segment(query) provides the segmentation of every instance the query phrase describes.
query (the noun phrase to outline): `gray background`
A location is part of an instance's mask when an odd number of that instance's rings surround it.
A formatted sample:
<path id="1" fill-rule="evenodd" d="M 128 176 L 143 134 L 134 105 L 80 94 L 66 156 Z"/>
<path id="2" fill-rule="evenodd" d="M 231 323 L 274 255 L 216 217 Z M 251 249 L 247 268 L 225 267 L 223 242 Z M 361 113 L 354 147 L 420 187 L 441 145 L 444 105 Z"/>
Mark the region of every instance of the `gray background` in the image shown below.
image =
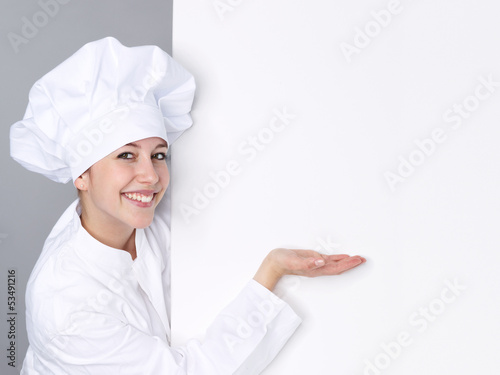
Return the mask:
<path id="1" fill-rule="evenodd" d="M 56 3 L 59 9 L 52 5 L 53 16 L 48 15 L 46 25 L 39 27 L 37 32 L 16 52 L 7 38 L 10 32 L 22 35 L 23 17 L 31 21 L 38 12 L 45 12 L 38 1 L 3 1 L 0 17 L 1 82 L 0 99 L 1 126 L 0 149 L 2 162 L 0 166 L 0 194 L 3 198 L 0 210 L 0 252 L 1 256 L 0 279 L 0 345 L 2 354 L 0 360 L 0 374 L 7 375 L 19 373 L 28 346 L 25 327 L 24 300 L 26 282 L 42 248 L 44 240 L 63 211 L 77 197 L 73 184 L 57 184 L 40 175 L 27 171 L 11 159 L 9 153 L 9 127 L 22 118 L 27 105 L 29 91 L 34 82 L 86 43 L 108 36 L 114 36 L 126 45 L 156 44 L 170 53 L 172 36 L 172 0 L 134 0 L 78 1 L 73 0 L 64 4 Z M 8 269 L 16 269 L 16 309 L 18 313 L 16 325 L 16 369 L 9 367 L 5 353 L 8 346 L 7 331 L 7 273 Z M 54 4 L 55 0 L 48 0 L 40 3 Z M 43 23 L 43 15 L 37 14 Z"/>

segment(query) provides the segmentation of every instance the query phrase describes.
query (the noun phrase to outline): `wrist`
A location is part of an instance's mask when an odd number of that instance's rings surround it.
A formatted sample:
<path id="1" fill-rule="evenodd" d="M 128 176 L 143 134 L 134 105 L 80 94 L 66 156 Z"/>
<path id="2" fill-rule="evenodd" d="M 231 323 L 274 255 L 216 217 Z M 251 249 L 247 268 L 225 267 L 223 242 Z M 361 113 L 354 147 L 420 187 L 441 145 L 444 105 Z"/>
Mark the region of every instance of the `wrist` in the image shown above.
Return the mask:
<path id="1" fill-rule="evenodd" d="M 266 257 L 257 271 L 254 277 L 254 281 L 255 280 L 271 291 L 272 291 L 277 283 L 281 278 L 284 274 L 282 270 L 277 266 L 277 263 L 274 259 L 274 254 L 272 250 Z"/>

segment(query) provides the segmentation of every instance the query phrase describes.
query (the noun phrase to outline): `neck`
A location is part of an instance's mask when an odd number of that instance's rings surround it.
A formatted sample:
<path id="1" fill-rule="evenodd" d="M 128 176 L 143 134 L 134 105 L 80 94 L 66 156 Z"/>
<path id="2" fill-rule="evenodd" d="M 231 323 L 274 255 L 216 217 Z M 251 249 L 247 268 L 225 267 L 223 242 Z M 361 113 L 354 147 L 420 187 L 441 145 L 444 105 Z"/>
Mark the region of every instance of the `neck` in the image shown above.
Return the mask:
<path id="1" fill-rule="evenodd" d="M 135 228 L 127 228 L 110 225 L 105 227 L 98 225 L 93 225 L 92 221 L 88 220 L 88 216 L 84 210 L 82 210 L 81 219 L 81 223 L 83 227 L 93 238 L 106 245 L 115 249 L 127 251 L 131 256 L 134 261 L 136 257 L 135 236 Z"/>

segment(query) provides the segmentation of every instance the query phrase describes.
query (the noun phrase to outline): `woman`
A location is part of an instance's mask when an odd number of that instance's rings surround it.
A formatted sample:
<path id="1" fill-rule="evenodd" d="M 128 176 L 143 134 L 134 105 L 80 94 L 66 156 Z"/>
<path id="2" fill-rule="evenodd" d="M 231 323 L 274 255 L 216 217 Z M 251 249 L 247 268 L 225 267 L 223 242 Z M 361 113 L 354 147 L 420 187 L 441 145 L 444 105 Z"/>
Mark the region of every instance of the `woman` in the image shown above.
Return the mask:
<path id="1" fill-rule="evenodd" d="M 364 257 L 343 255 L 323 255 L 307 250 L 274 249 L 269 253 L 254 276 L 240 293 L 218 316 L 208 330 L 204 341 L 191 340 L 184 347 L 170 347 L 170 315 L 169 213 L 163 198 L 170 178 L 166 160 L 167 151 L 173 141 L 191 125 L 190 112 L 195 89 L 193 77 L 167 54 L 156 46 L 125 47 L 113 38 L 105 38 L 86 45 L 36 83 L 30 92 L 30 100 L 25 117 L 11 127 L 11 156 L 25 167 L 59 182 L 74 181 L 79 197 L 61 216 L 46 241 L 41 255 L 30 277 L 26 293 L 28 334 L 30 345 L 23 366 L 23 374 L 258 374 L 273 359 L 300 323 L 300 319 L 287 304 L 271 292 L 283 275 L 319 276 L 339 274 L 364 262 Z M 248 322 L 258 314 L 259 319 Z"/>

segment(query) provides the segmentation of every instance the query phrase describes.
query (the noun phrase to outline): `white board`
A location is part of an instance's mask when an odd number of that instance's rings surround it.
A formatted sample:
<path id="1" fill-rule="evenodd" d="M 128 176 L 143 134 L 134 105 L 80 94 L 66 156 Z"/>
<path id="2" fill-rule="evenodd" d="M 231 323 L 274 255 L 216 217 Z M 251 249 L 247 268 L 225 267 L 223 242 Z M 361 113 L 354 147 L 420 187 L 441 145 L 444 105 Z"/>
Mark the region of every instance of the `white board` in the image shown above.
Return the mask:
<path id="1" fill-rule="evenodd" d="M 500 260 L 496 230 L 500 223 L 499 125 L 500 109 L 500 23 L 496 19 L 500 7 L 494 1 L 283 1 L 203 1 L 186 0 L 174 2 L 173 55 L 196 76 L 198 87 L 193 113 L 194 125 L 172 148 L 173 343 L 182 344 L 188 337 L 200 337 L 212 319 L 252 276 L 266 253 L 276 247 L 320 249 L 324 252 L 359 254 L 369 259 L 363 266 L 338 277 L 314 279 L 288 279 L 284 288 L 285 297 L 305 322 L 264 374 L 384 374 L 427 375 L 489 373 L 499 368 L 500 297 L 497 265 Z"/>

